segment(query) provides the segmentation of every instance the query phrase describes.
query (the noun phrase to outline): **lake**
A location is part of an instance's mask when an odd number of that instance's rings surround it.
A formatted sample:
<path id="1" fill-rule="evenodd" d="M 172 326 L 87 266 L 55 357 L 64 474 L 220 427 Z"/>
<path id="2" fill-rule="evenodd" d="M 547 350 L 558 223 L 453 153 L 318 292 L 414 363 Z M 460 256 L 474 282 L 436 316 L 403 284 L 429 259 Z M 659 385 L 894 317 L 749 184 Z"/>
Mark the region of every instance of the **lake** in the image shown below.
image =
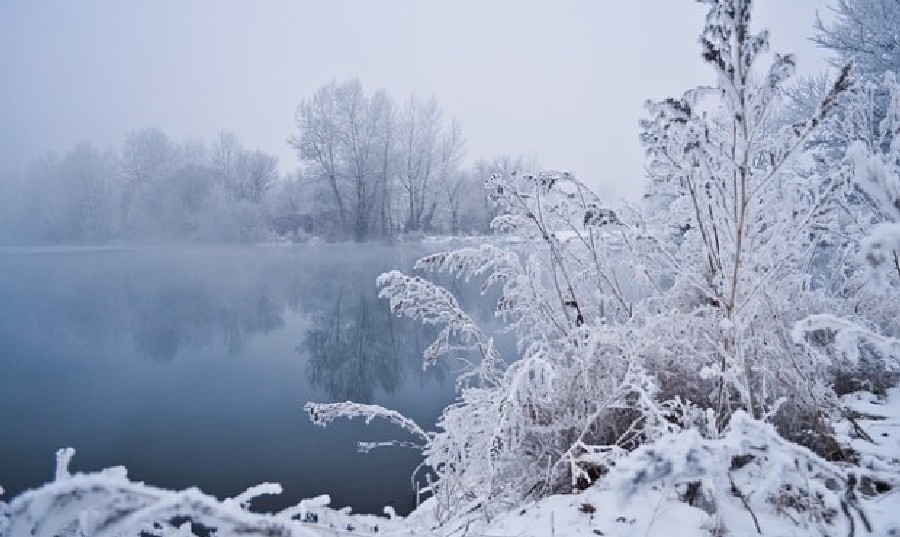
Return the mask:
<path id="1" fill-rule="evenodd" d="M 402 412 L 430 431 L 444 406 L 454 400 L 457 366 L 448 361 L 423 372 L 421 354 L 436 332 L 390 314 L 386 302 L 377 298 L 376 275 L 392 268 L 408 271 L 416 259 L 434 249 L 421 246 L 296 245 L 266 246 L 7 251 L 0 254 L 0 479 L 7 498 L 51 480 L 58 448 L 70 446 L 78 450 L 71 466 L 76 471 L 93 471 L 115 465 L 127 466 L 131 479 L 174 490 L 193 486 L 221 498 L 236 496 L 249 486 L 269 480 L 283 484 L 284 495 L 256 500 L 253 508 L 267 512 L 294 504 L 302 498 L 329 493 L 334 507 L 351 506 L 355 512 L 379 512 L 387 504 L 404 514 L 416 505 L 410 477 L 422 458 L 418 451 L 407 448 L 379 448 L 367 454 L 358 453 L 357 442 L 409 438 L 390 424 L 343 420 L 323 429 L 310 423 L 302 407 L 308 401 L 353 401 L 379 404 Z M 491 305 L 478 297 L 477 289 L 445 277 L 442 281 L 455 289 L 473 317 L 495 327 Z"/>

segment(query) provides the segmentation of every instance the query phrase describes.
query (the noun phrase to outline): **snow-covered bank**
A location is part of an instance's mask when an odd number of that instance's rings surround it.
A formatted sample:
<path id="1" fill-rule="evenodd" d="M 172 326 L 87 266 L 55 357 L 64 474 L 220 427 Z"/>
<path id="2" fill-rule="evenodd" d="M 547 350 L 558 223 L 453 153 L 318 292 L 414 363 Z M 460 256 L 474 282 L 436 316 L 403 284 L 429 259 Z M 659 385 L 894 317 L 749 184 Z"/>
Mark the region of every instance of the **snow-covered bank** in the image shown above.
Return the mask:
<path id="1" fill-rule="evenodd" d="M 313 498 L 276 514 L 257 514 L 248 509 L 254 496 L 281 493 L 278 484 L 263 484 L 222 502 L 195 489 L 173 492 L 130 481 L 122 467 L 86 474 L 70 474 L 68 467 L 73 450 L 60 450 L 55 481 L 0 505 L 0 536 L 9 537 L 24 535 L 43 537 L 138 535 L 193 536 L 189 516 L 196 524 L 192 530 L 217 526 L 221 536 L 246 535 L 317 536 L 323 535 L 462 536 L 526 537 L 531 536 L 689 537 L 705 535 L 818 537 L 824 535 L 900 535 L 900 512 L 896 508 L 900 485 L 900 388 L 892 388 L 883 398 L 864 391 L 843 396 L 843 402 L 853 415 L 833 423 L 844 446 L 856 452 L 858 464 L 827 462 L 808 450 L 779 437 L 772 427 L 739 412 L 720 439 L 704 439 L 693 429 L 670 434 L 619 458 L 593 486 L 576 494 L 551 496 L 486 520 L 480 509 L 439 524 L 434 515 L 434 499 L 428 500 L 407 518 L 358 515 L 328 507 L 328 497 Z"/>
<path id="2" fill-rule="evenodd" d="M 220 537 L 239 535 L 296 536 L 311 537 L 334 534 L 333 530 L 368 535 L 374 534 L 392 521 L 368 515 L 349 515 L 349 511 L 326 508 L 331 500 L 326 496 L 303 500 L 294 506 L 274 514 L 253 513 L 250 509 L 251 500 L 262 495 L 282 493 L 280 484 L 264 483 L 253 487 L 233 498 L 220 500 L 193 488 L 180 491 L 171 491 L 128 480 L 126 468 L 115 467 L 92 473 L 70 473 L 68 467 L 75 450 L 67 448 L 58 451 L 55 480 L 46 485 L 13 498 L 8 505 L 0 502 L 0 536 L 65 537 L 141 536 L 184 537 L 206 534 L 210 529 L 215 529 Z"/>
<path id="3" fill-rule="evenodd" d="M 704 440 L 693 430 L 670 434 L 621 458 L 605 477 L 585 491 L 576 494 L 552 496 L 487 521 L 476 512 L 433 531 L 445 536 L 488 535 L 499 537 L 523 537 L 530 536 L 691 537 L 703 535 L 748 535 L 814 537 L 826 535 L 900 535 L 900 417 L 900 388 L 892 388 L 884 398 L 864 391 L 844 396 L 843 403 L 855 413 L 853 419 L 840 419 L 834 424 L 846 446 L 858 454 L 858 465 L 827 462 L 804 448 L 781 439 L 772 428 L 741 413 L 734 416 L 732 424 L 721 439 Z M 429 501 L 409 517 L 409 525 L 429 525 Z"/>

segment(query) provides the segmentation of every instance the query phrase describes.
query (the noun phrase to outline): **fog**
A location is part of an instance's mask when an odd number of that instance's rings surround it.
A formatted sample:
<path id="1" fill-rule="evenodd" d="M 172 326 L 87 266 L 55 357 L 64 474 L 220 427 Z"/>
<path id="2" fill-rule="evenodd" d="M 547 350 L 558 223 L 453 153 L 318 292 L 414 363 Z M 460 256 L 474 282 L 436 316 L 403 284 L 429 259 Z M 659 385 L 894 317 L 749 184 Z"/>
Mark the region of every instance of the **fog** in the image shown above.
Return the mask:
<path id="1" fill-rule="evenodd" d="M 590 183 L 631 198 L 639 194 L 643 179 L 643 154 L 636 138 L 644 100 L 677 94 L 694 84 L 711 81 L 699 58 L 697 39 L 704 6 L 690 1 L 646 0 L 614 3 L 583 0 L 546 3 L 525 1 L 418 3 L 193 1 L 134 2 L 53 0 L 45 2 L 2 2 L 0 12 L 0 170 L 23 165 L 48 151 L 64 153 L 85 140 L 100 149 L 119 148 L 130 132 L 156 126 L 174 140 L 212 140 L 221 130 L 235 133 L 247 146 L 278 157 L 280 174 L 292 173 L 298 163 L 296 151 L 284 142 L 293 133 L 295 107 L 328 81 L 358 78 L 368 92 L 384 89 L 402 103 L 410 94 L 439 100 L 447 118 L 457 118 L 465 131 L 467 164 L 504 155 L 528 155 L 548 167 L 571 170 Z M 758 24 L 772 28 L 774 50 L 797 52 L 801 72 L 814 73 L 825 68 L 824 54 L 809 42 L 816 11 L 826 9 L 824 0 L 760 0 L 756 16 Z"/>

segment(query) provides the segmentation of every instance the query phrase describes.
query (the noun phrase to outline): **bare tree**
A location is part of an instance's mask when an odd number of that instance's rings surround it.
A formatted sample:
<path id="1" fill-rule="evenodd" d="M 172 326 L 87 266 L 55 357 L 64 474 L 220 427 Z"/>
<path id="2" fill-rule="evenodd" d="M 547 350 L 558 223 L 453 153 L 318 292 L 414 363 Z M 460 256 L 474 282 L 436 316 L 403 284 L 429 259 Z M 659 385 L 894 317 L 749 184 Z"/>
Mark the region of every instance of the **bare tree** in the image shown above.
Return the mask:
<path id="1" fill-rule="evenodd" d="M 354 221 L 353 236 L 358 242 L 368 238 L 373 217 L 379 183 L 379 171 L 383 169 L 384 164 L 378 164 L 384 145 L 382 140 L 389 131 L 390 113 L 390 103 L 383 91 L 371 98 L 366 97 L 359 82 L 355 82 L 345 85 L 340 105 L 342 129 L 341 134 L 345 164 L 347 171 L 346 175 L 354 204 Z"/>
<path id="2" fill-rule="evenodd" d="M 288 143 L 296 149 L 299 159 L 312 165 L 311 176 L 316 176 L 326 182 L 338 211 L 342 231 L 347 232 L 347 217 L 344 199 L 338 183 L 340 174 L 339 165 L 340 137 L 338 119 L 338 97 L 340 85 L 333 81 L 319 89 L 311 99 L 302 101 L 296 110 L 296 134 L 288 138 Z"/>
<path id="3" fill-rule="evenodd" d="M 144 185 L 159 177 L 172 162 L 174 154 L 174 149 L 172 144 L 163 132 L 155 128 L 146 128 L 127 135 L 122 152 L 122 160 L 126 176 L 130 183 L 135 186 Z"/>
<path id="4" fill-rule="evenodd" d="M 390 237 L 393 233 L 395 225 L 393 215 L 392 202 L 391 204 L 394 182 L 394 170 L 396 166 L 396 153 L 395 140 L 396 120 L 394 107 L 393 103 L 384 91 L 378 91 L 372 98 L 372 105 L 373 109 L 380 111 L 383 128 L 379 141 L 380 158 L 380 171 L 378 175 L 378 216 L 379 232 L 382 237 Z"/>
<path id="5" fill-rule="evenodd" d="M 241 154 L 238 163 L 238 169 L 237 198 L 248 200 L 254 203 L 260 203 L 266 194 L 273 186 L 278 178 L 278 158 L 259 150 L 254 151 L 246 151 Z"/>
<path id="6" fill-rule="evenodd" d="M 465 144 L 460 124 L 454 119 L 442 134 L 439 149 L 439 175 L 440 183 L 448 204 L 450 232 L 454 235 L 458 234 L 460 229 L 460 214 L 462 198 L 461 193 L 467 177 L 460 167 L 465 152 Z"/>
<path id="7" fill-rule="evenodd" d="M 378 205 L 384 228 L 387 203 L 387 180 L 392 154 L 392 103 L 383 91 L 368 97 L 358 80 L 338 84 L 333 82 L 321 88 L 311 100 L 302 102 L 298 110 L 296 135 L 288 141 L 296 148 L 301 159 L 312 168 L 311 175 L 324 180 L 329 188 L 340 218 L 343 233 L 359 241 L 369 239 L 372 233 Z"/>
<path id="8" fill-rule="evenodd" d="M 429 228 L 437 205 L 430 196 L 438 165 L 439 137 L 442 113 L 433 98 L 426 102 L 412 95 L 399 117 L 399 145 L 400 159 L 399 182 L 405 192 L 407 211 L 405 225 L 405 231 L 423 231 Z"/>

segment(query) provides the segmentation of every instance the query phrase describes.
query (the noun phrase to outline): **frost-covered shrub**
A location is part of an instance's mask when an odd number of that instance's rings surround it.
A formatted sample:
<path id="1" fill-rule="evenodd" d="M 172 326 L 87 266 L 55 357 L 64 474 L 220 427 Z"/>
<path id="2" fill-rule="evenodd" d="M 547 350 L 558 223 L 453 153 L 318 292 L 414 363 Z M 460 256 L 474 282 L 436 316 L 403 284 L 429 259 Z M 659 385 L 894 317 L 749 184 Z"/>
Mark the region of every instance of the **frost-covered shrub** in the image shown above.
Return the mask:
<path id="1" fill-rule="evenodd" d="M 711 0 L 706 27 L 701 37 L 704 59 L 717 73 L 717 87 L 691 89 L 681 97 L 648 104 L 650 117 L 642 122 L 642 140 L 648 152 L 652 186 L 648 197 L 653 211 L 648 218 L 653 247 L 644 256 L 646 265 L 655 268 L 658 280 L 671 280 L 673 285 L 661 292 L 656 307 L 658 323 L 676 330 L 678 342 L 674 357 L 663 348 L 658 357 L 689 362 L 688 369 L 700 369 L 701 390 L 695 403 L 715 409 L 721 429 L 730 414 L 740 408 L 759 418 L 773 416 L 787 399 L 805 408 L 827 406 L 829 397 L 827 372 L 833 365 L 822 356 L 803 352 L 786 335 L 792 323 L 828 304 L 825 295 L 812 285 L 809 268 L 821 225 L 833 218 L 835 195 L 844 182 L 839 174 L 818 174 L 805 151 L 807 141 L 837 109 L 840 97 L 852 83 L 848 70 L 844 70 L 813 116 L 802 122 L 782 127 L 779 118 L 783 85 L 795 69 L 794 56 L 775 54 L 773 63 L 762 73 L 757 62 L 768 49 L 768 32 L 751 32 L 751 2 Z M 667 369 L 665 361 L 651 370 Z"/>
<path id="2" fill-rule="evenodd" d="M 834 225 L 828 229 L 835 236 L 844 238 L 829 251 L 835 262 L 835 268 L 824 277 L 838 300 L 828 309 L 796 321 L 792 338 L 812 354 L 837 358 L 840 367 L 836 368 L 834 379 L 838 394 L 863 389 L 882 392 L 894 385 L 900 373 L 900 282 L 900 135 L 900 87 L 894 73 L 887 73 L 880 85 L 868 82 L 855 87 L 839 114 L 828 127 L 844 136 L 847 151 L 838 157 L 852 180 L 842 210 L 851 217 L 844 225 Z"/>
<path id="3" fill-rule="evenodd" d="M 437 481 L 431 485 L 446 518 L 478 507 L 488 516 L 528 497 L 538 497 L 592 481 L 615 456 L 672 427 L 656 400 L 656 383 L 643 367 L 632 323 L 634 300 L 642 292 L 641 280 L 622 263 L 628 234 L 616 214 L 569 174 L 549 173 L 494 176 L 487 182 L 493 201 L 504 209 L 493 225 L 502 231 L 524 238 L 529 246 L 523 250 L 486 245 L 430 255 L 420 260 L 415 267 L 481 281 L 483 292 L 497 286 L 502 291 L 495 310 L 517 337 L 518 356 L 502 357 L 490 337 L 477 326 L 448 291 L 424 279 L 393 272 L 382 275 L 378 282 L 393 311 L 441 328 L 436 340 L 425 352 L 426 366 L 459 349 L 474 351 L 479 359 L 459 378 L 460 400 L 446 409 L 438 423 L 439 432 L 426 434 L 424 447 L 425 463 L 437 473 Z M 314 416 L 331 415 L 336 411 L 352 414 L 356 411 L 340 405 L 309 405 Z"/>
<path id="4" fill-rule="evenodd" d="M 861 243 L 861 254 L 877 289 L 882 290 L 900 285 L 900 86 L 893 72 L 885 75 L 882 87 L 887 95 L 887 105 L 884 111 L 884 117 L 869 129 L 871 135 L 868 139 L 855 141 L 848 150 L 848 156 L 854 164 L 854 181 L 872 204 L 874 224 Z M 869 108 L 874 107 L 872 90 L 864 96 L 868 98 L 857 105 Z"/>

